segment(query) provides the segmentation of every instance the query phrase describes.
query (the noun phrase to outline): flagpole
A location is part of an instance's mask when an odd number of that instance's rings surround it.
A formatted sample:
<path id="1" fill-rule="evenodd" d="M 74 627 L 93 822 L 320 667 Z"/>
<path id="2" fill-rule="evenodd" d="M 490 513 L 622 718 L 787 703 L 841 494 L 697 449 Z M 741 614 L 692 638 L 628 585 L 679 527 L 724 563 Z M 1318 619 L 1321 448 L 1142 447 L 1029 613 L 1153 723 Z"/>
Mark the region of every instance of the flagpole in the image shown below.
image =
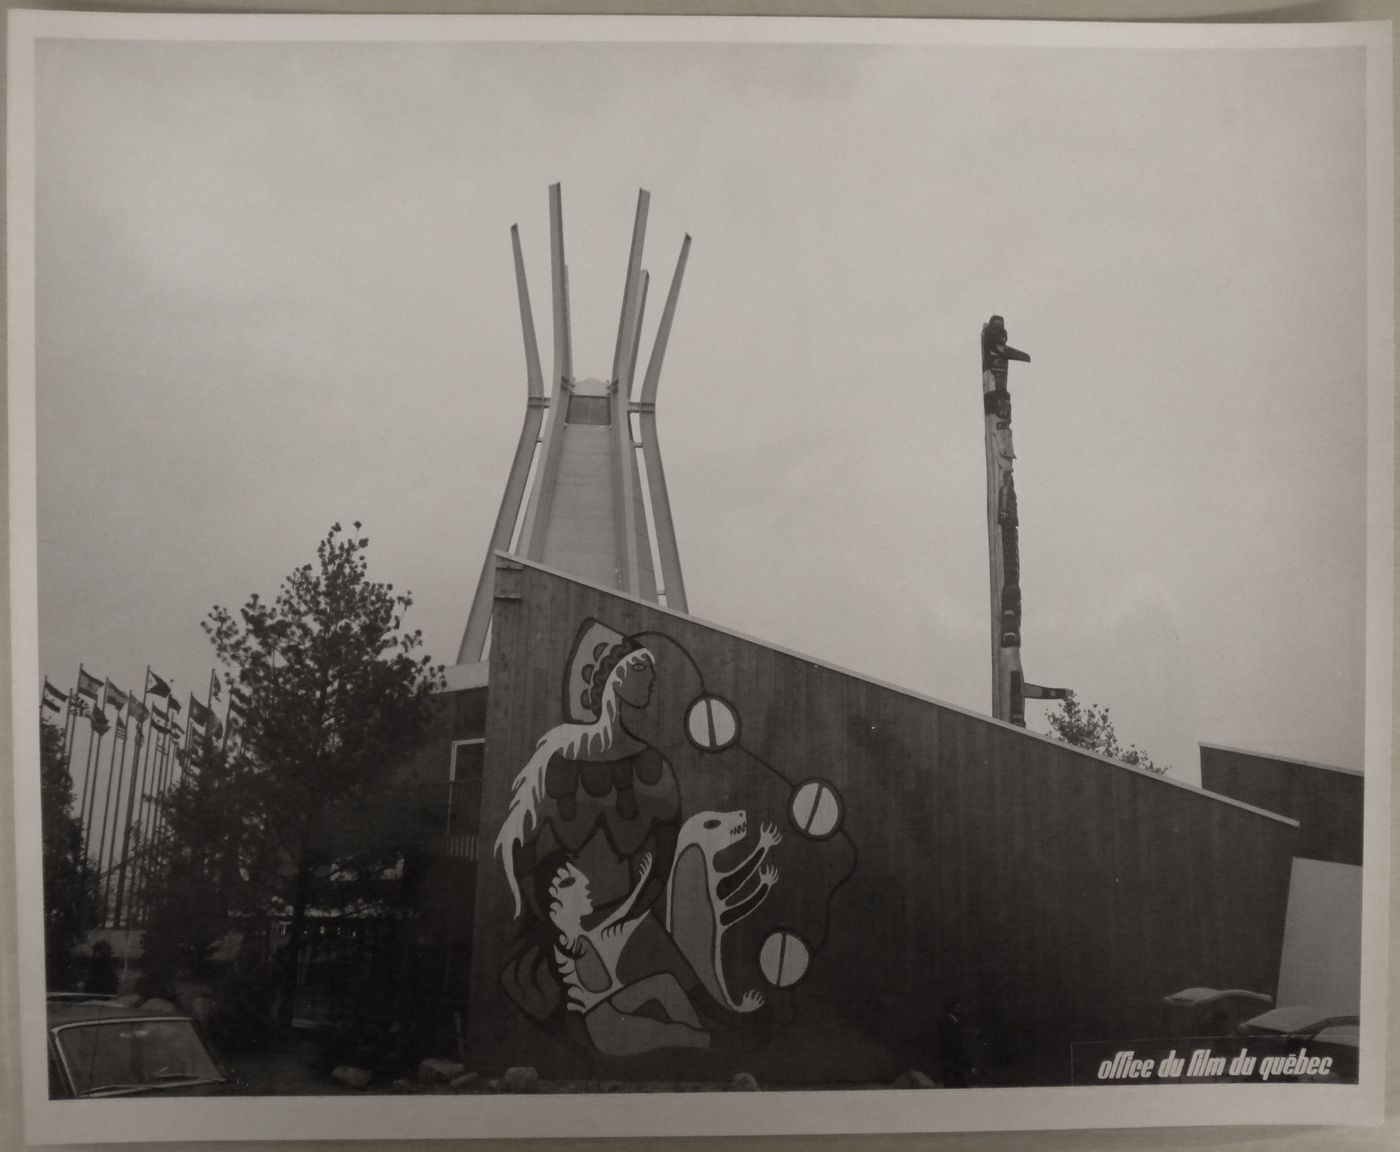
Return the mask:
<path id="1" fill-rule="evenodd" d="M 152 807 L 150 798 L 159 760 L 162 737 L 157 725 L 159 717 L 153 705 L 151 712 L 151 737 L 136 798 L 135 817 L 136 847 L 127 849 L 136 853 L 136 859 L 133 863 L 131 887 L 127 902 L 126 922 L 129 928 L 138 907 L 137 892 L 143 887 L 147 869 L 149 865 L 149 846 L 145 835 Z"/>
<path id="2" fill-rule="evenodd" d="M 105 692 L 105 681 L 99 682 L 97 678 L 87 673 L 84 666 L 80 662 L 78 683 L 69 699 L 77 709 L 84 709 L 83 697 L 91 701 L 93 719 L 99 710 L 99 692 Z M 94 733 L 90 726 L 88 747 L 85 753 L 82 794 L 88 792 L 88 783 L 98 761 L 94 754 Z M 81 713 L 75 711 L 72 722 L 72 736 L 64 759 L 71 789 L 73 782 L 72 753 L 76 740 L 76 716 Z M 100 741 L 96 741 L 96 753 L 100 757 Z"/>
<path id="3" fill-rule="evenodd" d="M 162 741 L 162 736 L 155 726 L 156 718 L 153 714 L 152 723 L 155 734 L 152 741 L 153 749 L 148 759 L 148 768 L 139 793 L 136 836 L 137 844 L 135 850 L 137 858 L 133 866 L 132 883 L 128 899 L 127 925 L 139 919 L 149 882 L 151 859 L 151 844 L 147 831 L 153 808 L 150 798 L 154 782 L 158 775 Z"/>
<path id="4" fill-rule="evenodd" d="M 65 740 L 64 757 L 65 763 L 71 774 L 72 746 L 76 732 L 76 712 L 79 698 L 76 685 L 69 695 L 69 708 L 68 721 L 65 727 Z M 81 684 L 84 671 L 83 666 L 80 661 L 80 674 L 76 683 Z"/>
<path id="5" fill-rule="evenodd" d="M 212 729 L 217 717 L 213 707 L 218 690 L 217 675 L 216 669 L 211 668 L 209 687 L 206 694 L 207 713 L 209 720 L 205 727 L 205 744 L 207 750 L 212 751 L 213 746 Z"/>
<path id="6" fill-rule="evenodd" d="M 126 747 L 128 741 L 126 732 L 121 726 L 120 709 L 114 729 L 114 739 L 110 756 L 107 776 L 107 795 L 104 799 L 102 831 L 99 840 L 97 863 L 99 876 L 104 880 L 104 891 L 108 885 L 103 874 L 102 849 L 106 834 L 107 816 L 107 808 L 111 797 L 114 772 L 120 777 L 121 771 L 124 767 Z M 104 893 L 102 909 L 103 922 L 105 926 L 107 909 Z M 96 787 L 92 798 L 95 803 Z M 130 719 L 128 707 L 128 729 Z M 117 791 L 120 796 L 120 784 Z"/>
<path id="7" fill-rule="evenodd" d="M 137 858 L 131 862 L 131 880 L 124 911 L 125 925 L 130 928 L 135 908 L 135 892 L 140 882 L 142 873 L 141 842 L 151 777 L 153 772 L 152 763 L 159 750 L 160 736 L 156 726 L 157 713 L 152 705 L 145 754 L 139 779 L 133 788 L 132 813 L 128 825 L 128 839 L 124 852 L 129 859 L 135 851 Z M 136 846 L 132 847 L 130 831 L 134 827 Z"/>
<path id="8" fill-rule="evenodd" d="M 189 708 L 189 714 L 186 718 L 185 727 L 181 749 L 185 756 L 186 769 L 188 765 L 188 753 L 191 736 L 191 720 L 193 713 L 193 709 Z M 194 698 L 191 692 L 188 697 L 192 702 Z"/>
<path id="9" fill-rule="evenodd" d="M 71 777 L 73 750 L 76 743 L 77 717 L 78 713 L 76 711 L 72 719 L 70 740 L 65 759 L 65 766 Z M 76 708 L 81 708 L 79 689 L 84 682 L 85 670 L 80 662 L 80 673 L 77 684 L 70 698 Z M 87 752 L 85 756 L 85 771 L 86 769 L 86 761 L 91 752 L 91 733 Z M 93 700 L 94 707 L 97 702 Z"/>
<path id="10" fill-rule="evenodd" d="M 70 691 L 64 708 L 62 756 L 66 765 L 69 761 L 70 731 L 76 711 L 76 699 L 74 691 Z"/>
<path id="11" fill-rule="evenodd" d="M 95 753 L 92 759 L 92 765 L 90 770 L 94 775 L 100 763 L 101 744 L 106 731 L 95 731 L 96 743 Z"/>
<path id="12" fill-rule="evenodd" d="M 85 766 L 83 785 L 79 800 L 78 809 L 79 815 L 83 825 L 83 846 L 84 868 L 86 865 L 90 842 L 90 813 L 96 790 L 93 772 L 87 771 Z"/>
<path id="13" fill-rule="evenodd" d="M 83 786 L 78 806 L 78 813 L 83 826 L 83 855 L 85 868 L 90 847 L 91 819 L 90 809 L 95 801 L 96 785 L 96 774 L 100 767 L 100 742 L 99 745 L 99 758 L 95 759 L 91 767 L 85 769 Z M 105 707 L 108 702 L 109 682 L 105 682 L 103 708 L 105 714 Z M 115 751 L 117 740 L 114 732 L 113 750 Z M 121 710 L 119 706 L 118 719 Z"/>
<path id="14" fill-rule="evenodd" d="M 95 734 L 91 724 L 92 716 L 99 706 L 94 701 L 91 706 L 91 712 L 88 717 L 90 722 L 89 739 L 84 762 L 84 774 L 86 778 L 92 770 L 90 765 L 94 760 L 93 755 L 95 740 Z M 68 771 L 71 780 L 71 762 Z M 75 734 L 76 739 L 76 726 Z"/>
<path id="15" fill-rule="evenodd" d="M 168 739 L 168 731 L 162 734 L 158 729 L 154 744 L 153 762 L 148 778 L 143 789 L 143 807 L 138 827 L 138 834 L 141 840 L 149 846 L 150 833 L 159 796 L 165 743 Z"/>
<path id="16" fill-rule="evenodd" d="M 186 718 L 186 724 L 182 749 L 183 753 L 182 774 L 189 774 L 193 771 L 191 761 L 191 746 L 193 742 L 193 716 L 195 699 L 191 691 L 188 698 L 190 703 L 189 714 Z"/>
<path id="17" fill-rule="evenodd" d="M 156 801 L 150 827 L 146 882 L 143 890 L 144 910 L 148 910 L 149 892 L 151 877 L 165 863 L 160 848 L 160 838 L 166 826 L 165 813 L 162 801 L 170 789 L 172 754 L 176 745 L 173 729 L 173 720 L 169 706 L 173 696 L 167 703 L 167 725 L 172 728 L 165 737 L 160 770 L 157 775 Z"/>
<path id="18" fill-rule="evenodd" d="M 217 723 L 217 715 L 213 707 L 214 702 L 221 694 L 221 690 L 218 685 L 216 669 L 211 669 L 209 689 L 207 695 L 209 713 L 212 722 Z M 227 724 L 221 746 L 221 751 L 226 749 L 227 739 Z"/>
<path id="19" fill-rule="evenodd" d="M 116 845 L 119 814 L 121 810 L 121 799 L 128 771 L 126 752 L 129 738 L 123 738 L 121 754 L 116 761 L 115 790 L 113 786 L 113 774 L 109 769 L 106 794 L 104 801 L 102 830 L 99 842 L 99 862 L 104 868 L 103 903 L 105 926 L 108 914 L 112 912 L 112 873 L 116 867 Z M 140 722 L 138 718 L 135 747 L 129 768 L 134 773 L 141 749 Z M 128 702 L 128 733 L 132 718 L 129 697 Z M 109 824 L 111 829 L 110 841 L 107 835 Z"/>
<path id="20" fill-rule="evenodd" d="M 94 770 L 89 763 L 92 759 L 92 741 L 90 737 L 88 753 L 85 758 L 84 769 L 84 781 L 81 798 L 79 804 L 79 813 L 83 812 L 89 796 L 89 785 L 93 780 Z M 84 823 L 84 861 L 86 861 L 87 847 L 89 838 L 87 825 Z M 71 781 L 71 768 L 68 773 Z M 99 742 L 99 756 L 100 754 L 100 740 Z"/>
<path id="21" fill-rule="evenodd" d="M 75 688 L 70 692 L 65 721 L 64 748 L 64 763 L 71 768 L 72 747 L 76 732 L 76 724 L 79 702 Z"/>
<path id="22" fill-rule="evenodd" d="M 148 835 L 153 839 L 161 821 L 161 802 L 168 787 L 168 780 L 170 753 L 173 742 L 173 732 L 168 730 L 160 747 L 154 789 L 154 802 Z M 172 722 L 167 710 L 167 729 Z"/>
<path id="23" fill-rule="evenodd" d="M 119 869 L 114 914 L 114 927 L 120 927 L 126 886 L 126 876 L 132 817 L 132 806 L 135 800 L 138 771 L 136 769 L 140 759 L 141 747 L 143 742 L 142 729 L 138 728 L 137 746 L 124 822 L 122 853 Z M 146 705 L 150 689 L 151 670 L 148 663 L 143 686 L 142 709 L 143 726 L 147 716 Z"/>
<path id="24" fill-rule="evenodd" d="M 109 759 L 109 766 L 107 776 L 110 792 L 110 782 L 114 768 L 118 761 L 118 744 L 120 743 L 122 751 L 121 755 L 123 760 L 128 736 L 121 726 L 121 712 L 128 711 L 128 723 L 130 718 L 128 703 L 124 703 L 118 711 L 117 717 L 114 723 L 114 739 Z"/>
<path id="25" fill-rule="evenodd" d="M 147 765 L 137 794 L 135 859 L 133 866 L 131 886 L 127 902 L 127 926 L 136 918 L 148 878 L 150 845 L 146 832 L 151 810 L 150 795 L 153 781 L 158 769 L 162 737 L 156 725 L 157 718 L 153 709 L 152 722 L 152 747 L 147 757 Z"/>
<path id="26" fill-rule="evenodd" d="M 152 746 L 148 748 L 136 802 L 135 821 L 137 841 L 132 869 L 131 889 L 126 902 L 126 925 L 129 930 L 133 922 L 143 915 L 155 858 L 154 845 L 154 829 L 158 811 L 163 761 L 169 742 L 170 707 L 172 690 L 171 684 L 152 672 L 148 672 L 146 691 L 167 699 L 164 717 L 152 707 L 150 711 Z M 128 840 L 126 855 L 130 856 L 133 851 Z M 150 683 L 153 679 L 157 686 L 153 690 Z M 166 726 L 161 728 L 162 719 Z"/>
<path id="27" fill-rule="evenodd" d="M 156 818 L 152 834 L 154 839 L 163 837 L 169 825 L 166 810 L 163 803 L 176 785 L 176 779 L 178 764 L 179 741 L 174 728 L 175 722 L 170 709 L 168 707 L 169 725 L 171 730 L 168 734 L 160 795 L 163 801 L 157 808 Z M 174 703 L 173 694 L 170 703 Z"/>
<path id="28" fill-rule="evenodd" d="M 165 792 L 169 752 L 172 741 L 171 725 L 170 696 L 167 694 L 167 706 L 165 718 L 166 732 L 157 740 L 155 768 L 152 783 L 152 794 L 148 799 L 144 839 L 146 846 L 144 876 L 142 887 L 143 898 L 148 889 L 151 876 L 155 863 L 155 839 L 161 818 L 160 802 Z"/>
<path id="29" fill-rule="evenodd" d="M 102 819 L 97 856 L 99 873 L 102 879 L 102 896 L 103 927 L 107 925 L 110 908 L 111 878 L 116 831 L 116 811 L 120 806 L 120 796 L 126 768 L 126 740 L 123 738 L 121 755 L 116 762 L 116 785 L 114 802 L 113 773 L 109 764 L 102 813 Z M 108 844 L 108 833 L 109 821 L 112 829 L 112 842 Z M 116 752 L 116 740 L 112 749 Z"/>
<path id="30" fill-rule="evenodd" d="M 88 786 L 94 783 L 89 775 L 85 775 L 84 784 L 78 807 L 79 817 L 83 825 L 83 853 L 85 866 L 90 847 L 91 815 L 96 788 Z M 114 738 L 113 749 L 117 743 Z"/>

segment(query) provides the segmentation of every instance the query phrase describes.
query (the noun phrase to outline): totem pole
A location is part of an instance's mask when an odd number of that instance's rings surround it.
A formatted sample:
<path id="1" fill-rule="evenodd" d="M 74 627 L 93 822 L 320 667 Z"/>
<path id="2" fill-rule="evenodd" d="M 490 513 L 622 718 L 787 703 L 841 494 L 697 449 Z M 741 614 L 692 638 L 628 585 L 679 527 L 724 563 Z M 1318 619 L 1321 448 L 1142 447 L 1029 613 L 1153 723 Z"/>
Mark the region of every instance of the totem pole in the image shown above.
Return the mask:
<path id="1" fill-rule="evenodd" d="M 982 329 L 983 394 L 986 444 L 991 611 L 992 717 L 1024 727 L 1024 699 L 1066 699 L 1069 690 L 1025 683 L 1020 659 L 1022 601 L 1020 579 L 1017 503 L 1013 475 L 1014 454 L 1011 429 L 1011 403 L 1008 388 L 1008 361 L 1030 362 L 1030 355 L 1008 346 L 1004 318 L 994 314 Z"/>

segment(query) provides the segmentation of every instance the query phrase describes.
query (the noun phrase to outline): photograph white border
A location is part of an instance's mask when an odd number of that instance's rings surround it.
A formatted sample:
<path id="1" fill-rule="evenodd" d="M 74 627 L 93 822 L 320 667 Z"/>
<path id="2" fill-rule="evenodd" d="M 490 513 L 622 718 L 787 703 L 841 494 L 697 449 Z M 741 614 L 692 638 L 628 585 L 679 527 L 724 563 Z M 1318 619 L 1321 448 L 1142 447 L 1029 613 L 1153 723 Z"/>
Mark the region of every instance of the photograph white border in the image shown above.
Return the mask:
<path id="1" fill-rule="evenodd" d="M 37 776 L 14 774 L 18 893 L 20 1015 L 25 1136 L 31 1142 L 318 1139 L 393 1140 L 412 1138 L 733 1135 L 1019 1130 L 1045 1128 L 1176 1126 L 1209 1118 L 1212 1124 L 1345 1124 L 1381 1122 L 1384 1104 L 1388 920 L 1393 564 L 1393 312 L 1391 36 L 1387 24 L 1191 25 L 795 18 L 432 16 L 212 16 L 14 11 L 10 12 L 8 148 L 10 527 L 12 716 L 23 719 L 38 712 L 34 300 L 34 65 L 36 40 L 46 37 L 188 40 L 212 39 L 401 41 L 440 39 L 613 41 L 806 42 L 1197 48 L 1363 47 L 1367 62 L 1369 404 L 1365 859 L 1360 1084 L 1352 1085 L 1190 1086 L 974 1090 L 925 1093 L 895 1091 L 734 1093 L 717 1100 L 713 1094 L 495 1097 L 314 1097 L 164 1101 L 49 1102 L 45 1069 Z M 38 731 L 20 719 L 13 730 L 14 765 L 38 762 Z"/>

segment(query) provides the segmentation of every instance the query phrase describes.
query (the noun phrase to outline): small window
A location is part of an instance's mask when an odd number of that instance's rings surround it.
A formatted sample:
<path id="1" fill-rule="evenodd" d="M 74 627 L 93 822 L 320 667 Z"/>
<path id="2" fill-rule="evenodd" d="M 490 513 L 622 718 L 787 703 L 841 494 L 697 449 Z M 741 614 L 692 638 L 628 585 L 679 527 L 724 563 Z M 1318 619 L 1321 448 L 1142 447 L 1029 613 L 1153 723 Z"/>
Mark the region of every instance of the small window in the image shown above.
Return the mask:
<path id="1" fill-rule="evenodd" d="M 450 771 L 450 781 L 459 782 L 472 778 L 481 779 L 484 760 L 484 737 L 468 740 L 454 742 L 452 749 L 452 757 Z"/>
<path id="2" fill-rule="evenodd" d="M 598 425 L 607 426 L 610 422 L 610 396 L 587 396 L 570 393 L 566 416 L 566 423 L 580 425 Z"/>

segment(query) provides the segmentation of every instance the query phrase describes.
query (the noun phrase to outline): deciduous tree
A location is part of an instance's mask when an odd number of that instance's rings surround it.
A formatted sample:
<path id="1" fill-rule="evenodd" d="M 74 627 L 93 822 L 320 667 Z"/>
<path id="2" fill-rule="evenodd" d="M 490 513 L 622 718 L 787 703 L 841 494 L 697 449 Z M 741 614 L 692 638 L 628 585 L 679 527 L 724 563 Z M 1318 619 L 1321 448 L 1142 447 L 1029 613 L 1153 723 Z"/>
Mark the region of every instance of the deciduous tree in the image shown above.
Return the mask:
<path id="1" fill-rule="evenodd" d="M 1081 705 L 1072 691 L 1059 705 L 1058 709 L 1047 714 L 1046 718 L 1051 730 L 1050 734 L 1065 743 L 1107 756 L 1158 774 L 1165 774 L 1171 766 L 1156 764 L 1148 755 L 1132 745 L 1124 747 L 1119 743 L 1108 707 L 1091 704 Z"/>

